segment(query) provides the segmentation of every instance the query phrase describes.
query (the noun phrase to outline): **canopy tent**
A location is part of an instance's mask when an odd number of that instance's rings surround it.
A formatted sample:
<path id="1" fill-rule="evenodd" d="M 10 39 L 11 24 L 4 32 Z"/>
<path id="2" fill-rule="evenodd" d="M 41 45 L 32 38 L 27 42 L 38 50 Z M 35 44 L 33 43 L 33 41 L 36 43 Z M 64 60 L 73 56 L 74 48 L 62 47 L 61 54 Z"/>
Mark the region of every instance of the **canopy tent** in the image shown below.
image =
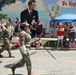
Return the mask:
<path id="1" fill-rule="evenodd" d="M 58 17 L 53 19 L 54 22 L 76 22 L 76 15 L 74 14 L 66 14 L 62 15 Z"/>

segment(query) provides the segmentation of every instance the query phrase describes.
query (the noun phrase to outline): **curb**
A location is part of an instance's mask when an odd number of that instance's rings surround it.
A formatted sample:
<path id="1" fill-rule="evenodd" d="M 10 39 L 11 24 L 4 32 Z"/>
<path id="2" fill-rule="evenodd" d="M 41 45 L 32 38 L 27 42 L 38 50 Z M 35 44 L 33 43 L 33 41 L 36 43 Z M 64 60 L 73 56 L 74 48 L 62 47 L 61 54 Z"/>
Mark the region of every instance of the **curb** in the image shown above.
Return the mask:
<path id="1" fill-rule="evenodd" d="M 45 49 L 46 48 L 46 50 L 52 50 L 53 51 L 54 50 L 65 51 L 74 50 L 75 52 L 76 48 L 58 48 L 46 47 L 44 48 L 44 47 L 41 47 L 37 48 L 33 47 L 32 49 L 31 47 L 31 50 L 35 49 L 36 50 L 45 50 Z"/>

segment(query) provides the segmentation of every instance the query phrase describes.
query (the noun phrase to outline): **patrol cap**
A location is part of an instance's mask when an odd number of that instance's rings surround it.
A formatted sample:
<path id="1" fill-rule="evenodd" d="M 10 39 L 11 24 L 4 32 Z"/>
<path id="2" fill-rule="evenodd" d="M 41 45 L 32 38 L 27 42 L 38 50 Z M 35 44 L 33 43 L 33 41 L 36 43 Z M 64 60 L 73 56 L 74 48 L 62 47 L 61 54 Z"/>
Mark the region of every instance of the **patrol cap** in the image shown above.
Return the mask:
<path id="1" fill-rule="evenodd" d="M 26 22 L 23 22 L 22 25 L 24 26 L 28 26 L 30 25 Z"/>

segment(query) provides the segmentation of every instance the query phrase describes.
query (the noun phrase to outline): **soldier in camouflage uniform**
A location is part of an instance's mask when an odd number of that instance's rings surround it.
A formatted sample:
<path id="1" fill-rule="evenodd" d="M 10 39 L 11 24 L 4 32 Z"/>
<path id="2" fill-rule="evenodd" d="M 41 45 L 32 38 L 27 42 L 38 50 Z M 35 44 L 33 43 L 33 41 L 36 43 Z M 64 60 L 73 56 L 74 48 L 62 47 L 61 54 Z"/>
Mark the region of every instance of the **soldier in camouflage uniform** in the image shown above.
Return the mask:
<path id="1" fill-rule="evenodd" d="M 0 57 L 3 57 L 3 55 L 1 55 L 1 54 L 4 50 L 8 50 L 7 51 L 9 55 L 9 57 L 15 57 L 11 55 L 11 51 L 10 40 L 9 42 L 10 35 L 9 31 L 5 26 L 1 26 L 2 32 L 3 34 L 3 38 L 2 36 L 3 40 L 3 44 L 1 50 L 0 48 Z"/>
<path id="2" fill-rule="evenodd" d="M 0 43 L 2 40 L 2 34 L 1 23 L 0 26 Z"/>
<path id="3" fill-rule="evenodd" d="M 32 75 L 31 70 L 31 63 L 30 56 L 28 51 L 30 46 L 29 43 L 31 39 L 31 36 L 28 31 L 29 27 L 29 24 L 27 22 L 23 22 L 21 26 L 22 31 L 21 31 L 19 36 L 20 38 L 20 51 L 22 55 L 22 59 L 17 63 L 11 67 L 13 74 L 14 75 L 15 73 L 15 69 L 18 67 L 23 66 L 26 62 L 26 66 L 28 73 L 27 75 Z"/>

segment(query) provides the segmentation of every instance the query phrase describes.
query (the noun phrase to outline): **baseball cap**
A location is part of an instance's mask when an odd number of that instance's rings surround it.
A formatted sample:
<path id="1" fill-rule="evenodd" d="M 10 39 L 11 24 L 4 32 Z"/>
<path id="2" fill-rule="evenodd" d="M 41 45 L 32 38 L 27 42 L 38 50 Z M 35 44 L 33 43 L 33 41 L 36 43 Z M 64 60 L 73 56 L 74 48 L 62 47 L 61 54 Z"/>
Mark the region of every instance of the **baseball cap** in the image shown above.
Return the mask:
<path id="1" fill-rule="evenodd" d="M 59 25 L 63 25 L 60 21 Z"/>

